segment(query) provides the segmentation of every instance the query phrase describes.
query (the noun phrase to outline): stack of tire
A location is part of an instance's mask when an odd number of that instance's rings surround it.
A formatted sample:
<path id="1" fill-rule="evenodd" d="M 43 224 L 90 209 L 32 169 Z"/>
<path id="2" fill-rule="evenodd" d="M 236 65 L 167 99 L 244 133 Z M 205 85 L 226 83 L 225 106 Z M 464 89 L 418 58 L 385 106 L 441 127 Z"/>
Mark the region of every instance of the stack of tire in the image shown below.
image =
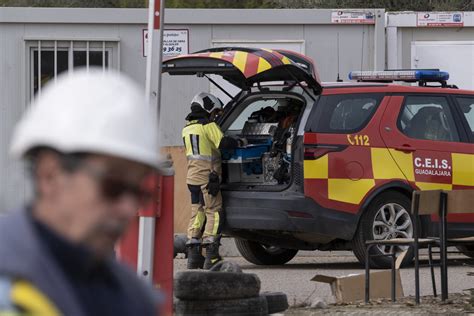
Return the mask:
<path id="1" fill-rule="evenodd" d="M 218 267 L 213 267 L 213 271 L 205 271 L 195 270 L 178 272 L 175 277 L 174 282 L 174 294 L 177 299 L 175 302 L 175 315 L 204 315 L 212 316 L 221 315 L 234 315 L 261 316 L 281 312 L 288 308 L 288 303 L 286 294 L 279 292 L 266 292 L 260 293 L 260 280 L 257 275 L 241 272 L 240 267 L 221 263 Z"/>

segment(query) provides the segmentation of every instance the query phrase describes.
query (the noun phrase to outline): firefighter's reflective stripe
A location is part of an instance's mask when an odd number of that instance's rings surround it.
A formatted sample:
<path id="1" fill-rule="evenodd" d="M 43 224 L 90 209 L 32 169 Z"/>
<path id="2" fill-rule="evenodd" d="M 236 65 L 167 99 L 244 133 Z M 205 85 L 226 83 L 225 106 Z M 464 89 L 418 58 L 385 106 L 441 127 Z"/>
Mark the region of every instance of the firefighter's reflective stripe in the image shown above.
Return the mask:
<path id="1" fill-rule="evenodd" d="M 187 156 L 193 159 L 212 160 L 212 157 L 218 153 L 217 149 L 223 136 L 221 131 L 217 124 L 213 122 L 205 124 L 201 124 L 195 121 L 191 121 L 183 130 L 182 135 L 186 149 L 186 156 Z"/>
<path id="2" fill-rule="evenodd" d="M 198 155 L 200 154 L 199 147 L 199 135 L 195 135 L 191 134 L 190 137 L 191 144 L 193 155 Z"/>
<path id="3" fill-rule="evenodd" d="M 198 155 L 188 155 L 187 158 L 189 160 L 200 160 L 211 161 L 215 161 L 219 159 L 218 157 L 214 158 L 210 156 Z"/>
<path id="4" fill-rule="evenodd" d="M 38 289 L 28 282 L 21 280 L 14 282 L 12 289 L 11 297 L 15 305 L 20 306 L 27 311 L 32 315 L 44 315 L 53 316 L 60 315 L 60 313 L 51 301 L 38 290 Z"/>
<path id="5" fill-rule="evenodd" d="M 0 316 L 18 316 L 22 315 L 41 316 L 45 315 L 50 316 L 57 316 L 61 314 L 52 302 L 35 287 L 30 283 L 24 280 L 17 280 L 11 281 L 10 279 L 0 278 Z"/>
<path id="6" fill-rule="evenodd" d="M 219 211 L 215 211 L 217 212 L 214 212 L 214 225 L 212 231 L 212 235 L 217 235 L 219 226 L 221 222 Z"/>

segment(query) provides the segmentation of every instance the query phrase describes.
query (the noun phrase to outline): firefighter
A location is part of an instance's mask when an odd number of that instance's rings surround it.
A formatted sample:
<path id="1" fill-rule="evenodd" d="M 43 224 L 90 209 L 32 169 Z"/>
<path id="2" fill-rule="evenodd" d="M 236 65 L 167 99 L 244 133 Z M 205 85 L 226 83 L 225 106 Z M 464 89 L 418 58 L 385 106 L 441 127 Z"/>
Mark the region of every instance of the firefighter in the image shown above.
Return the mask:
<path id="1" fill-rule="evenodd" d="M 131 80 L 111 71 L 104 73 L 100 70 L 75 70 L 73 75 L 60 77 L 56 84 L 50 83 L 28 110 L 16 127 L 11 145 L 11 154 L 28 162 L 34 188 L 34 198 L 23 209 L 1 217 L 0 225 L 0 315 L 156 315 L 156 291 L 137 278 L 134 272 L 123 266 L 114 259 L 114 245 L 149 194 L 142 189 L 142 180 L 154 169 L 158 168 L 158 132 L 155 120 L 144 98 L 144 92 Z"/>
<path id="2" fill-rule="evenodd" d="M 245 144 L 244 140 L 224 137 L 220 127 L 214 122 L 214 118 L 222 111 L 222 105 L 219 99 L 211 94 L 203 92 L 196 95 L 191 102 L 191 111 L 186 118 L 187 123 L 182 132 L 188 164 L 186 181 L 191 195 L 191 216 L 187 234 L 188 240 L 186 244 L 187 248 L 188 261 L 187 265 L 188 269 L 194 269 L 201 268 L 208 269 L 217 262 L 221 260 L 219 249 L 222 225 L 224 220 L 222 212 L 222 197 L 220 191 L 221 167 L 221 158 L 220 149 L 231 148 Z M 206 252 L 205 259 L 201 253 L 201 248 L 205 248 Z"/>

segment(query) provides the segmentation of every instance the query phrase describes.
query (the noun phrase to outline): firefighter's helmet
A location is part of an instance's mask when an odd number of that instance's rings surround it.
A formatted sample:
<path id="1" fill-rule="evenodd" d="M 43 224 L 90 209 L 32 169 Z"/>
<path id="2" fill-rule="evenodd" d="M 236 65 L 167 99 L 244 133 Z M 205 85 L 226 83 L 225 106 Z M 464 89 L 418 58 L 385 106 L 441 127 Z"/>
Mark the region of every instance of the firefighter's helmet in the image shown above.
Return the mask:
<path id="1" fill-rule="evenodd" d="M 215 96 L 209 93 L 205 92 L 201 92 L 194 97 L 191 102 L 191 109 L 195 106 L 199 106 L 205 110 L 206 112 L 211 113 L 213 110 L 222 108 L 222 104 L 220 100 Z"/>
<path id="2" fill-rule="evenodd" d="M 75 70 L 73 74 L 59 77 L 57 83 L 50 83 L 35 100 L 16 127 L 11 144 L 11 153 L 18 158 L 22 157 L 32 149 L 39 147 L 49 147 L 64 153 L 74 153 L 79 152 L 103 154 L 126 159 L 155 167 L 159 167 L 159 154 L 157 121 L 145 99 L 143 90 L 133 81 L 117 72 L 110 71 L 104 72 L 98 69 Z"/>

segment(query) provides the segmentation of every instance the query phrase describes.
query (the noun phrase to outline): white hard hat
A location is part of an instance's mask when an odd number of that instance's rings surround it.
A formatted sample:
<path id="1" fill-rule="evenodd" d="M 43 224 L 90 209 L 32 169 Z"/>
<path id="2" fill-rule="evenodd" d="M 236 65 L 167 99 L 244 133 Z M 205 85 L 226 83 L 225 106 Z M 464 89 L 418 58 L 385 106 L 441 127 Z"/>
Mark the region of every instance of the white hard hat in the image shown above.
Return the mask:
<path id="1" fill-rule="evenodd" d="M 22 157 L 32 148 L 46 146 L 64 153 L 73 153 L 78 152 L 104 154 L 146 164 L 153 167 L 158 167 L 159 163 L 158 129 L 157 120 L 154 116 L 150 107 L 145 101 L 144 92 L 136 83 L 117 72 L 92 69 L 88 71 L 84 70 L 75 70 L 73 74 L 60 76 L 56 84 L 51 83 L 43 90 L 41 96 L 36 99 L 17 125 L 13 137 L 10 150 L 12 155 L 18 158 Z"/>
<path id="2" fill-rule="evenodd" d="M 220 100 L 215 96 L 209 93 L 205 92 L 201 92 L 195 96 L 191 102 L 191 107 L 194 105 L 198 105 L 202 108 L 209 113 L 213 111 L 214 109 L 223 107 L 222 106 L 222 104 Z"/>

